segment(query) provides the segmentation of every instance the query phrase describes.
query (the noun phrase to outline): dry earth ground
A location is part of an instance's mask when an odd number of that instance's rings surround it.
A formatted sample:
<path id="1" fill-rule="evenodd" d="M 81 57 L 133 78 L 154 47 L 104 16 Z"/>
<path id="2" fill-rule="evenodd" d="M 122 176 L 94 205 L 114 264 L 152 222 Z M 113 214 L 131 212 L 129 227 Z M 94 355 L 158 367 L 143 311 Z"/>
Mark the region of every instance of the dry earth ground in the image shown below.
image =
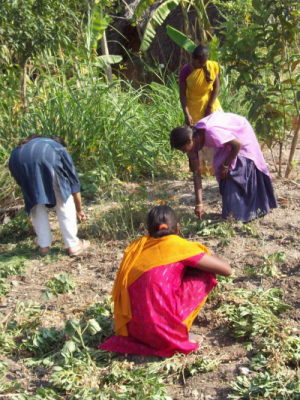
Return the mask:
<path id="1" fill-rule="evenodd" d="M 280 206 L 270 214 L 251 223 L 251 234 L 245 234 L 242 228 L 240 233 L 230 239 L 228 243 L 222 243 L 218 237 L 209 237 L 202 238 L 191 232 L 184 235 L 195 241 L 200 241 L 217 254 L 230 261 L 234 271 L 234 278 L 230 286 L 250 289 L 275 287 L 283 290 L 285 302 L 292 306 L 291 310 L 283 314 L 282 318 L 297 329 L 300 317 L 299 309 L 300 265 L 300 182 L 295 179 L 291 181 L 274 179 L 274 186 Z M 86 308 L 93 303 L 103 301 L 104 296 L 110 293 L 115 275 L 121 259 L 123 250 L 129 241 L 125 240 L 104 241 L 99 238 L 92 240 L 92 247 L 87 255 L 74 259 L 61 255 L 57 260 L 35 257 L 24 273 L 10 278 L 12 290 L 1 299 L 1 311 L 6 318 L 18 302 L 34 301 L 44 305 L 43 326 L 61 328 L 67 319 L 79 317 Z M 249 362 L 249 355 L 242 342 L 231 337 L 214 311 L 218 305 L 213 299 L 204 308 L 190 331 L 199 336 L 202 341 L 198 353 L 213 359 L 220 359 L 220 364 L 215 371 L 188 377 L 185 382 L 181 379 L 168 387 L 169 395 L 175 400 L 187 399 L 210 400 L 226 399 L 229 390 L 229 385 Z M 158 198 L 170 198 L 169 203 L 174 206 L 184 221 L 194 221 L 193 212 L 192 182 L 188 180 L 182 181 L 162 181 L 154 187 L 148 184 L 149 204 L 153 205 Z M 47 384 L 48 376 L 41 371 L 36 375 L 22 363 L 22 357 L 9 359 L 1 356 L 10 366 L 9 378 L 17 380 L 24 384 L 28 391 L 34 393 L 36 387 Z M 73 276 L 77 284 L 75 291 L 46 300 L 43 296 L 46 282 L 58 272 L 66 272 Z M 287 260 L 279 266 L 280 276 L 264 278 L 248 275 L 244 267 L 260 268 L 265 256 L 276 252 L 284 252 Z M 217 184 L 214 179 L 205 179 L 206 219 L 217 220 L 221 207 Z M 89 221 L 81 228 L 83 235 L 87 236 L 90 225 L 104 209 L 96 205 L 90 205 L 88 209 Z M 130 355 L 128 359 L 142 365 L 154 360 Z M 10 246 L 2 246 L 2 251 L 7 251 Z M 56 241 L 55 245 L 61 246 L 60 242 Z M 59 240 L 56 230 L 55 237 Z M 187 359 L 195 356 L 189 355 Z"/>

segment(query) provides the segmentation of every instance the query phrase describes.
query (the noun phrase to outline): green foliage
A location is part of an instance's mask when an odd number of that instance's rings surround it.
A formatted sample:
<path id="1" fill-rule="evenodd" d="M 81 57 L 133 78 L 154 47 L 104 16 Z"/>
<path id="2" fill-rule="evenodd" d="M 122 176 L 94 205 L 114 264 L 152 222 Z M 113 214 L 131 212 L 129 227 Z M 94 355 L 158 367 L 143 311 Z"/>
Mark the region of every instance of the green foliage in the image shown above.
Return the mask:
<path id="1" fill-rule="evenodd" d="M 278 264 L 283 264 L 281 263 L 285 262 L 286 258 L 285 252 L 277 252 L 269 255 L 264 255 L 264 260 L 261 267 L 261 273 L 266 276 L 278 276 L 278 267 L 277 269 Z"/>
<path id="2" fill-rule="evenodd" d="M 201 358 L 202 359 L 197 359 L 191 364 L 186 367 L 184 372 L 185 372 L 186 377 L 195 375 L 199 373 L 203 373 L 210 372 L 216 370 L 220 362 L 221 361 L 217 359 Z"/>
<path id="3" fill-rule="evenodd" d="M 53 327 L 49 328 L 42 328 L 31 332 L 23 338 L 20 345 L 20 349 L 29 351 L 33 355 L 37 357 L 43 357 L 50 353 L 54 351 L 58 351 L 61 347 L 62 340 L 64 337 L 64 332 L 60 331 Z"/>
<path id="4" fill-rule="evenodd" d="M 102 339 L 109 336 L 113 334 L 112 313 L 112 305 L 111 301 L 108 297 L 103 303 L 96 303 L 88 308 L 85 313 L 84 320 L 91 321 L 96 321 L 101 328 L 96 332 L 94 333 L 98 333 L 97 340 Z"/>
<path id="5" fill-rule="evenodd" d="M 140 0 L 137 5 L 134 11 L 134 16 L 132 17 L 136 20 L 140 19 L 142 16 L 147 10 L 150 7 L 155 3 L 155 0 Z"/>
<path id="6" fill-rule="evenodd" d="M 46 285 L 49 289 L 46 293 L 48 297 L 52 294 L 56 295 L 65 293 L 69 293 L 73 291 L 76 285 L 74 281 L 73 280 L 72 276 L 66 273 L 61 273 L 56 275 L 46 283 Z"/>
<path id="7" fill-rule="evenodd" d="M 93 8 L 92 10 L 91 23 L 92 39 L 93 47 L 96 48 L 97 46 L 97 41 L 102 38 L 103 34 L 109 25 L 111 21 L 111 19 L 109 15 L 104 15 L 104 11 L 103 6 L 101 3 L 96 3 Z"/>
<path id="8" fill-rule="evenodd" d="M 141 185 L 136 189 L 129 192 L 124 190 L 120 184 L 112 188 L 108 196 L 105 200 L 111 206 L 104 205 L 103 210 L 97 211 L 93 217 L 93 221 L 89 224 L 86 224 L 83 231 L 90 236 L 97 237 L 108 240 L 133 239 L 139 233 L 144 233 L 145 227 L 144 222 L 150 206 L 147 196 L 147 189 Z"/>
<path id="9" fill-rule="evenodd" d="M 64 75 L 53 77 L 44 73 L 37 86 L 28 87 L 28 99 L 32 94 L 32 102 L 28 107 L 27 113 L 21 113 L 16 117 L 9 119 L 2 125 L 0 119 L 0 126 L 3 132 L 0 142 L 8 148 L 13 148 L 20 139 L 34 133 L 49 136 L 55 134 L 65 139 L 79 170 L 85 173 L 92 170 L 99 183 L 108 182 L 113 178 L 132 179 L 155 176 L 167 173 L 180 157 L 179 153 L 174 155 L 169 146 L 169 132 L 172 127 L 178 125 L 182 122 L 178 94 L 178 88 L 173 81 L 169 88 L 162 84 L 154 83 L 136 90 L 125 82 L 117 81 L 108 86 L 96 76 L 100 71 L 94 66 L 83 72 L 78 71 L 78 79 L 74 77 L 64 84 Z M 51 67 L 56 67 L 58 61 L 56 58 Z M 68 64 L 62 64 L 62 69 Z M 88 70 L 92 75 L 86 75 Z M 17 135 L 11 133 L 18 131 Z M 10 108 L 7 112 L 12 113 Z"/>
<path id="10" fill-rule="evenodd" d="M 286 369 L 274 373 L 267 372 L 267 371 L 248 376 L 239 376 L 236 381 L 232 385 L 233 393 L 228 396 L 229 399 L 239 400 L 264 399 L 266 398 L 272 400 L 294 400 L 300 398 L 300 388 L 299 379 L 294 372 Z"/>
<path id="11" fill-rule="evenodd" d="M 22 240 L 27 237 L 33 235 L 33 229 L 31 225 L 28 217 L 25 212 L 22 212 L 5 224 L 0 227 L 0 242 L 4 244 L 5 243 L 14 242 Z"/>
<path id="12" fill-rule="evenodd" d="M 141 51 L 146 51 L 155 37 L 156 33 L 155 31 L 158 26 L 162 25 L 162 24 L 173 9 L 174 9 L 180 4 L 180 0 L 165 0 L 157 6 L 148 21 L 146 25 L 141 46 Z M 141 10 L 142 5 L 137 9 L 138 15 L 139 15 L 147 9 L 149 5 L 149 1 L 143 1 L 143 10 Z"/>
<path id="13" fill-rule="evenodd" d="M 235 237 L 236 235 L 243 236 L 257 237 L 258 235 L 257 231 L 254 225 L 248 224 L 244 224 L 238 221 L 228 220 L 224 222 L 216 221 L 208 219 L 204 219 L 200 221 L 193 219 L 188 219 L 182 229 L 182 234 L 186 237 L 190 237 L 196 235 L 207 238 L 214 238 L 219 239 L 219 246 L 225 246 L 231 244 L 231 238 Z"/>
<path id="14" fill-rule="evenodd" d="M 246 273 L 252 276 L 277 277 L 281 276 L 281 275 L 278 271 L 278 265 L 282 264 L 286 259 L 286 257 L 285 252 L 277 252 L 268 255 L 264 255 L 262 264 L 259 266 L 249 266 L 245 267 L 245 269 Z"/>
<path id="15" fill-rule="evenodd" d="M 0 361 L 0 393 L 4 395 L 15 391 L 24 389 L 21 383 L 14 381 L 13 381 L 6 379 L 6 375 L 9 371 L 7 363 Z"/>
<path id="16" fill-rule="evenodd" d="M 165 0 L 156 6 L 156 8 L 151 13 L 144 30 L 141 46 L 141 51 L 146 51 L 150 46 L 156 34 L 155 30 L 158 26 L 162 25 L 172 10 L 180 5 L 182 10 L 184 19 L 185 19 L 184 24 L 189 26 L 188 13 L 191 7 L 195 10 L 197 17 L 197 23 L 201 32 L 202 39 L 207 40 L 207 35 L 211 36 L 210 32 L 210 23 L 206 8 L 207 6 L 203 0 L 192 0 L 188 2 L 181 0 Z M 171 27 L 167 28 L 168 34 L 177 44 L 181 45 L 184 41 L 188 51 L 193 47 L 193 43 L 178 31 Z M 155 2 L 151 0 L 143 0 L 138 3 L 133 16 L 133 18 L 136 22 L 142 15 L 146 13 Z"/>
<path id="17" fill-rule="evenodd" d="M 10 291 L 11 285 L 6 282 L 6 280 L 9 276 L 21 274 L 25 269 L 27 258 L 25 254 L 20 254 L 15 251 L 10 252 L 0 253 L 0 297 L 7 294 Z"/>
<path id="18" fill-rule="evenodd" d="M 260 289 L 252 291 L 241 289 L 236 289 L 231 292 L 230 296 L 226 301 L 217 311 L 230 325 L 230 332 L 234 337 L 253 338 L 259 335 L 262 336 L 274 336 L 280 324 L 279 314 L 289 309 L 291 307 L 281 301 L 282 291 L 278 289 L 273 289 L 265 290 Z"/>
<path id="19" fill-rule="evenodd" d="M 246 91 L 245 87 L 241 87 L 237 88 L 235 83 L 237 78 L 238 73 L 234 70 L 230 71 L 226 71 L 226 67 L 221 64 L 220 83 L 221 81 L 220 90 L 218 97 L 221 103 L 222 107 L 225 112 L 233 112 L 240 115 L 247 116 L 249 108 L 247 104 L 245 104 L 244 100 Z M 221 60 L 221 55 L 218 55 L 218 60 Z"/>
<path id="20" fill-rule="evenodd" d="M 300 339 L 299 335 L 295 335 L 290 327 L 282 327 L 281 329 L 279 328 L 275 336 L 263 337 L 259 343 L 258 349 L 262 355 L 264 355 L 269 358 L 267 360 L 268 364 L 263 367 L 270 369 L 274 369 L 277 367 L 288 366 L 294 368 L 298 368 L 300 361 Z"/>
<path id="21" fill-rule="evenodd" d="M 223 244 L 228 244 L 230 238 L 235 236 L 235 231 L 232 222 L 218 222 L 206 219 L 200 221 L 192 220 L 187 221 L 184 228 L 183 228 L 182 232 L 184 236 L 188 236 L 192 233 L 200 236 L 214 238 L 221 238 Z"/>
<path id="22" fill-rule="evenodd" d="M 39 304 L 34 303 L 18 303 L 13 311 L 12 317 L 6 322 L 2 322 L 0 325 L 0 347 L 3 353 L 11 354 L 16 353 L 19 349 L 19 345 L 21 338 L 27 336 L 28 331 L 35 330 L 40 323 L 40 319 L 41 313 Z M 2 321 L 7 321 L 4 317 Z"/>
<path id="23" fill-rule="evenodd" d="M 234 69 L 239 73 L 235 85 L 236 89 L 246 88 L 243 103 L 247 106 L 249 119 L 255 123 L 256 131 L 260 138 L 270 147 L 276 144 L 282 144 L 294 129 L 296 135 L 295 119 L 299 113 L 299 102 L 297 93 L 300 93 L 300 83 L 298 71 L 299 57 L 299 15 L 298 4 L 297 0 L 272 1 L 262 2 L 254 0 L 233 2 L 223 2 L 214 0 L 224 20 L 221 24 L 221 29 L 225 36 L 221 51 L 222 59 L 228 70 Z M 280 163 L 279 174 L 282 169 Z M 290 163 L 294 162 L 291 157 Z"/>
<path id="24" fill-rule="evenodd" d="M 25 2 L 21 0 L 14 0 L 16 1 L 1 2 L 0 9 L 0 24 L 1 28 L 0 51 L 1 56 L 0 63 L 6 65 L 13 63 L 23 65 L 27 59 L 32 57 L 45 49 L 53 49 L 58 50 L 59 45 L 66 47 L 71 47 L 76 45 L 76 36 L 80 27 L 80 15 L 77 11 L 72 0 L 62 2 L 58 1 L 52 1 L 51 4 L 40 1 L 28 0 Z"/>

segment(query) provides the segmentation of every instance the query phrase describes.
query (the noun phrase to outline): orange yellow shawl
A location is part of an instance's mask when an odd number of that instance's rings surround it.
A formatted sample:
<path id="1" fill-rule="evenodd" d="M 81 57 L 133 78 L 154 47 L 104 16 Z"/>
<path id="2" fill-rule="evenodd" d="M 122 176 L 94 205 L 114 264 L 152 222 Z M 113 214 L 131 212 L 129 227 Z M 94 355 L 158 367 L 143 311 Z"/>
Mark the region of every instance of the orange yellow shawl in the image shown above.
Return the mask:
<path id="1" fill-rule="evenodd" d="M 169 235 L 158 239 L 147 236 L 138 239 L 131 243 L 125 251 L 114 285 L 112 293 L 114 304 L 114 315 L 115 331 L 117 335 L 128 336 L 127 324 L 131 319 L 132 315 L 128 288 L 145 272 L 155 267 L 177 262 L 204 252 L 209 254 L 210 252 L 205 246 L 199 243 L 190 242 L 176 235 Z"/>

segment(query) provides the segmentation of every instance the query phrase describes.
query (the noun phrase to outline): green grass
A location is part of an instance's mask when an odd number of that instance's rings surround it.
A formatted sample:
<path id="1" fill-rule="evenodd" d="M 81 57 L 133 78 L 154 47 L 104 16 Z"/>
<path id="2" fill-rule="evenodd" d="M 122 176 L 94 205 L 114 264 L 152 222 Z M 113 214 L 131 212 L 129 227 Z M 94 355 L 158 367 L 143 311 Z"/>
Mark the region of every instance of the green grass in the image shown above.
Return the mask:
<path id="1" fill-rule="evenodd" d="M 78 79 L 65 79 L 63 68 L 59 68 L 56 76 L 51 71 L 43 70 L 39 80 L 33 83 L 28 81 L 27 95 L 28 99 L 28 109 L 26 113 L 8 108 L 0 109 L 0 125 L 1 131 L 0 148 L 11 150 L 21 139 L 31 134 L 52 135 L 63 137 L 66 141 L 80 173 L 86 177 L 86 187 L 93 191 L 91 181 L 100 185 L 110 181 L 114 178 L 129 180 L 154 177 L 172 174 L 177 163 L 182 157 L 178 152 L 174 153 L 169 146 L 169 132 L 173 127 L 181 124 L 183 120 L 179 100 L 177 83 L 172 79 L 161 84 L 153 83 L 135 89 L 126 81 L 114 80 L 109 86 L 91 66 L 88 74 L 78 71 Z M 15 188 L 12 179 L 8 179 L 7 166 L 9 151 L 5 150 L 0 155 L 0 165 L 5 174 L 0 176 L 0 183 L 6 186 L 3 202 L 14 193 Z M 1 95 L 5 97 L 5 89 L 2 88 Z"/>

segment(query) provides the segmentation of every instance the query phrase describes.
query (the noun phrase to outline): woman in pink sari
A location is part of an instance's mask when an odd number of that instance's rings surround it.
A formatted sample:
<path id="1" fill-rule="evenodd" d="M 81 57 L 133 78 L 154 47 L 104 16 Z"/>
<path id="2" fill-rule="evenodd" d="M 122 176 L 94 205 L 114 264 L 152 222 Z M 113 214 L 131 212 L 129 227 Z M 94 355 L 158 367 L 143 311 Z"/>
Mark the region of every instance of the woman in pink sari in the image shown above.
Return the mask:
<path id="1" fill-rule="evenodd" d="M 178 227 L 174 211 L 169 206 L 157 206 L 152 209 L 148 215 L 148 226 L 149 236 L 145 236 L 133 242 L 125 251 L 124 257 L 116 278 L 113 290 L 115 331 L 116 335 L 111 337 L 98 347 L 103 350 L 144 355 L 154 355 L 164 357 L 172 356 L 176 352 L 188 353 L 197 349 L 198 344 L 189 340 L 189 330 L 194 320 L 203 306 L 209 293 L 217 284 L 215 274 L 230 275 L 231 269 L 228 263 L 210 254 L 209 250 L 203 245 L 194 242 L 190 242 L 178 236 Z"/>

